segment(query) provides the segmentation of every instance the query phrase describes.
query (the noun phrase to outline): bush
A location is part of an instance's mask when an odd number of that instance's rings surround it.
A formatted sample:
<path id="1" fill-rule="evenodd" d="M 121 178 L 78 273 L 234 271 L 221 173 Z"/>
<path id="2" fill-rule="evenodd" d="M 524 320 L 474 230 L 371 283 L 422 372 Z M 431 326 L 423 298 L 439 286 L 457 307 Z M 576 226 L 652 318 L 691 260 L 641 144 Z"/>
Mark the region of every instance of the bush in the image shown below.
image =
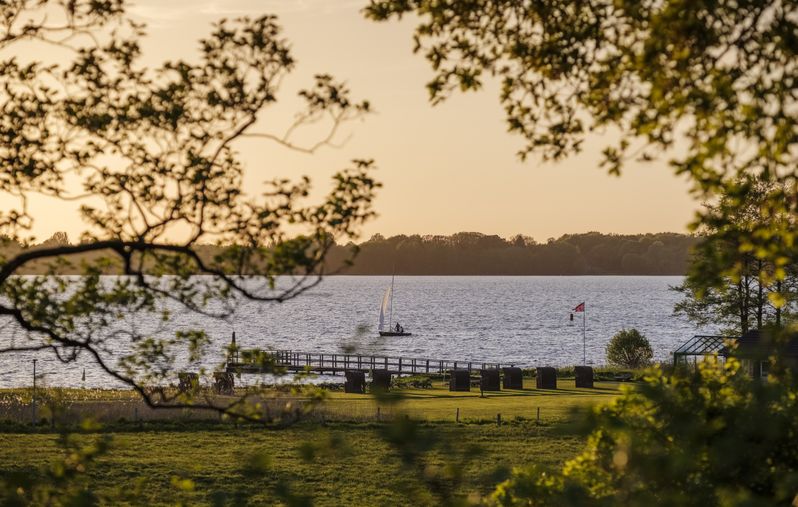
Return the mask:
<path id="1" fill-rule="evenodd" d="M 433 388 L 431 379 L 429 377 L 421 375 L 413 375 L 415 376 L 401 377 L 394 377 L 391 383 L 392 387 L 398 389 L 429 389 Z"/>
<path id="2" fill-rule="evenodd" d="M 798 432 L 798 379 L 788 370 L 777 371 L 775 359 L 771 358 L 771 380 L 760 383 L 748 377 L 733 357 L 723 363 L 711 358 L 700 363 L 694 371 L 678 371 L 670 376 L 657 369 L 649 371 L 642 384 L 624 390 L 616 402 L 596 408 L 586 421 L 590 434 L 583 452 L 563 465 L 559 472 L 542 471 L 532 466 L 514 470 L 509 480 L 497 486 L 492 498 L 499 505 L 561 507 L 577 505 L 646 507 L 656 505 L 754 507 L 778 505 L 798 505 L 798 446 L 794 437 Z"/>
<path id="3" fill-rule="evenodd" d="M 632 380 L 637 381 L 641 380 L 646 372 L 646 369 L 632 369 L 632 371 L 628 368 L 616 366 L 594 366 L 594 379 L 601 381 L 614 381 L 619 374 L 632 374 Z M 575 371 L 573 366 L 566 366 L 564 367 L 557 367 L 557 379 L 575 379 Z M 536 368 L 525 368 L 522 370 L 524 378 L 536 378 L 537 372 Z"/>
<path id="4" fill-rule="evenodd" d="M 606 352 L 607 360 L 610 364 L 621 367 L 635 369 L 642 368 L 650 364 L 653 354 L 649 341 L 640 332 L 635 329 L 622 330 L 613 337 L 607 347 Z"/>

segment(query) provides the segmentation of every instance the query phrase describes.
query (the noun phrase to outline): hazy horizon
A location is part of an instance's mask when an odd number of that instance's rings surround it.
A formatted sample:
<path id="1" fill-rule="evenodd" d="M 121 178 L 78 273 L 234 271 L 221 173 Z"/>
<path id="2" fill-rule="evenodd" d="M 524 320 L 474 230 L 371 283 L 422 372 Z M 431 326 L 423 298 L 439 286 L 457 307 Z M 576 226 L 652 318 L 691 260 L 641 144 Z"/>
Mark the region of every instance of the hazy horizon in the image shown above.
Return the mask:
<path id="1" fill-rule="evenodd" d="M 530 238 L 540 245 L 552 239 L 556 240 L 568 236 L 574 236 L 594 234 L 624 236 L 633 236 L 674 234 L 688 236 L 695 234 L 688 231 L 652 231 L 621 233 L 598 231 L 565 232 L 546 237 L 537 237 L 521 233 L 514 233 L 506 235 L 491 232 L 470 230 L 461 230 L 450 234 L 446 234 L 415 232 L 388 234 L 377 231 L 367 235 L 365 234 L 354 243 L 361 243 L 366 242 L 378 235 L 388 239 L 399 236 L 413 237 L 416 236 L 424 238 L 433 237 L 449 237 L 459 234 L 479 234 L 487 237 L 496 236 L 506 240 L 511 240 L 520 234 L 526 238 Z M 57 233 L 65 232 L 70 243 L 74 243 L 80 239 L 62 230 L 58 230 L 54 232 Z M 39 238 L 42 242 L 52 238 L 52 234 L 51 236 Z M 200 245 L 213 245 L 210 243 L 200 243 Z M 339 244 L 345 244 L 345 241 L 340 241 Z"/>

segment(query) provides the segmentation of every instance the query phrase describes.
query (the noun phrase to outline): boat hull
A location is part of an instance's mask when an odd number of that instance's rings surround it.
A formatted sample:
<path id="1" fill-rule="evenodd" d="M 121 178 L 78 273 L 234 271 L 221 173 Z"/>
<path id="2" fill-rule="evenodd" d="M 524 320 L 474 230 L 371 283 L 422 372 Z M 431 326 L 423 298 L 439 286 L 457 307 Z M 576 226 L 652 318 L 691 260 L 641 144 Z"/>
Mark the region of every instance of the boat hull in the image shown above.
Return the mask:
<path id="1" fill-rule="evenodd" d="M 410 332 L 406 332 L 384 331 L 379 331 L 379 335 L 382 336 L 410 336 L 413 334 Z"/>

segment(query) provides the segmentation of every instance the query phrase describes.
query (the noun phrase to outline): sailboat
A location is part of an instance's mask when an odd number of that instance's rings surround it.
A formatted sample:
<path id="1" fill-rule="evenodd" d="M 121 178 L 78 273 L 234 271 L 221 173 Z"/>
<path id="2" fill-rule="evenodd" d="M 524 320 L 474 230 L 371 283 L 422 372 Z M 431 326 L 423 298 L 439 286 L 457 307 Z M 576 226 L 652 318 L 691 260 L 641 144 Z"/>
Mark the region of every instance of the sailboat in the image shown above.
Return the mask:
<path id="1" fill-rule="evenodd" d="M 387 288 L 382 301 L 380 309 L 379 324 L 378 330 L 380 336 L 410 336 L 412 333 L 405 331 L 397 322 L 397 327 L 392 327 L 391 323 L 393 322 L 392 315 L 395 274 L 393 274 L 390 287 Z M 385 325 L 386 315 L 388 318 L 387 328 Z"/>

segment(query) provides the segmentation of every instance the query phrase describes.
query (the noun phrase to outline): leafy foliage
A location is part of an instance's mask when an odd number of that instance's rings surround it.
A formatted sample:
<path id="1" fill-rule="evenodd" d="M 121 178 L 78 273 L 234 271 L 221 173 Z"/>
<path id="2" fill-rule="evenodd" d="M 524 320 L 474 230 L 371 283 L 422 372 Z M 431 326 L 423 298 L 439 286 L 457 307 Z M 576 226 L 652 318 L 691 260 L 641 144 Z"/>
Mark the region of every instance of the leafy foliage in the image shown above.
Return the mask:
<path id="1" fill-rule="evenodd" d="M 48 351 L 67 363 L 85 354 L 117 382 L 133 387 L 151 404 L 191 405 L 200 401 L 171 396 L 161 387 L 174 379 L 175 360 L 181 352 L 192 361 L 205 353 L 209 340 L 202 329 L 167 330 L 175 307 L 218 317 L 230 316 L 238 298 L 277 303 L 295 297 L 317 282 L 324 271 L 324 258 L 336 239 L 356 237 L 361 224 L 372 216 L 371 202 L 378 184 L 371 176 L 372 161 L 355 160 L 350 168 L 334 173 L 332 189 L 320 203 L 309 203 L 310 179 L 277 179 L 246 192 L 242 185 L 245 168 L 236 150 L 236 141 L 251 136 L 310 153 L 331 142 L 340 125 L 370 112 L 369 102 L 352 100 L 348 88 L 328 75 L 318 74 L 310 87 L 297 91 L 305 106 L 281 135 L 265 130 L 261 113 L 277 101 L 281 83 L 295 65 L 289 46 L 274 16 L 219 21 L 200 43 L 198 61 L 169 61 L 156 68 L 142 66 L 140 42 L 146 27 L 127 18 L 125 0 L 24 0 L 0 3 L 0 45 L 5 51 L 0 63 L 0 100 L 4 113 L 0 121 L 3 167 L 0 186 L 7 207 L 0 215 L 0 237 L 23 248 L 5 248 L 0 259 L 0 314 L 22 331 L 1 345 L 2 352 Z M 75 245 L 60 236 L 33 249 L 30 229 L 36 221 L 27 204 L 34 194 L 77 202 L 86 228 Z M 43 44 L 56 45 L 64 56 L 54 63 L 35 60 L 24 64 L 13 55 Z M 294 141 L 295 133 L 306 124 L 329 125 L 329 135 L 313 146 L 301 146 Z M 259 417 L 259 411 L 237 404 L 218 408 L 248 417 Z M 33 263 L 47 264 L 43 276 L 19 277 Z M 200 255 L 202 243 L 228 246 L 209 258 Z M 147 329 L 140 325 L 145 314 L 161 324 Z M 56 276 L 70 268 L 84 275 L 79 278 Z M 110 269 L 125 276 L 103 278 Z M 289 274 L 286 284 L 276 277 Z M 207 397 L 202 404 L 217 406 Z"/>
<path id="2" fill-rule="evenodd" d="M 307 498 L 315 505 L 440 505 L 441 501 L 428 492 L 422 467 L 412 468 L 402 462 L 399 453 L 382 439 L 383 424 L 330 423 L 323 426 L 299 424 L 279 431 L 263 431 L 262 427 L 244 424 L 235 429 L 229 424 L 157 423 L 140 430 L 133 427 L 106 427 L 101 432 L 113 436 L 113 448 L 87 469 L 88 487 L 107 505 L 269 505 Z M 472 502 L 491 492 L 496 482 L 508 478 L 511 467 L 533 460 L 549 470 L 561 466 L 563 460 L 575 455 L 581 446 L 581 438 L 570 433 L 564 435 L 559 426 L 514 421 L 498 428 L 493 424 L 460 424 L 444 423 L 422 424 L 421 431 L 431 432 L 436 440 L 448 444 L 435 444 L 422 458 L 424 464 L 451 488 L 452 500 L 471 498 Z M 31 432 L 15 433 L 6 426 L 1 437 L 0 482 L 18 470 L 34 481 L 45 477 L 41 464 L 55 462 L 63 458 L 57 435 Z M 468 462 L 456 483 L 449 480 L 443 467 L 459 464 L 465 450 L 479 445 L 483 452 Z M 85 446 L 99 435 L 91 433 L 78 437 Z M 119 497 L 122 492 L 132 492 L 141 487 L 139 498 Z"/>
<path id="3" fill-rule="evenodd" d="M 619 139 L 605 148 L 601 166 L 618 175 L 629 160 L 649 161 L 665 155 L 677 174 L 688 177 L 697 196 L 712 199 L 725 194 L 733 207 L 744 205 L 756 179 L 780 183 L 760 206 L 760 215 L 765 218 L 731 244 L 779 267 L 795 258 L 796 229 L 785 222 L 770 219 L 779 215 L 794 216 L 798 211 L 796 192 L 798 152 L 798 3 L 792 0 L 746 1 L 621 0 L 521 2 L 510 0 L 371 0 L 365 10 L 366 17 L 381 21 L 413 13 L 418 16 L 414 48 L 425 55 L 435 73 L 428 87 L 433 104 L 444 100 L 456 90 L 478 90 L 489 75 L 498 78 L 509 130 L 522 136 L 527 142 L 518 154 L 541 153 L 544 158 L 558 160 L 579 151 L 587 134 L 607 130 Z M 721 276 L 739 276 L 741 268 L 733 259 L 718 257 L 704 267 L 705 287 Z M 695 223 L 729 222 L 731 216 L 701 212 Z"/>
<path id="4" fill-rule="evenodd" d="M 379 21 L 412 13 L 417 15 L 416 51 L 423 51 L 436 74 L 428 86 L 433 104 L 445 99 L 455 90 L 477 90 L 487 75 L 498 77 L 509 130 L 523 136 L 527 144 L 518 152 L 522 158 L 535 151 L 554 161 L 579 151 L 587 134 L 608 128 L 619 140 L 605 149 L 601 166 L 618 175 L 629 160 L 648 161 L 665 154 L 676 173 L 687 177 L 695 194 L 714 204 L 698 213 L 693 228 L 710 228 L 686 291 L 698 298 L 747 277 L 760 283 L 755 292 L 773 289 L 767 297 L 776 315 L 788 302 L 788 267 L 795 263 L 798 163 L 798 3 L 791 0 L 726 2 L 716 1 L 557 0 L 544 2 L 428 0 L 371 0 L 365 14 Z M 553 477 L 523 469 L 496 490 L 495 499 L 505 505 L 768 505 L 793 503 L 796 489 L 795 407 L 796 389 L 791 375 L 782 368 L 777 382 L 758 384 L 742 376 L 734 359 L 723 365 L 709 360 L 693 375 L 653 373 L 646 383 L 596 414 L 587 450 Z"/>
<path id="5" fill-rule="evenodd" d="M 37 478 L 25 473 L 12 473 L 0 479 L 0 501 L 4 505 L 30 505 L 77 506 L 97 505 L 102 500 L 89 486 L 88 470 L 95 465 L 97 460 L 107 452 L 112 439 L 107 435 L 100 435 L 87 441 L 78 440 L 74 434 L 62 433 L 57 441 L 64 455 L 43 467 Z M 134 501 L 137 488 L 131 488 L 120 500 Z M 97 429 L 90 423 L 86 421 L 83 425 L 84 430 Z"/>
<path id="6" fill-rule="evenodd" d="M 612 365 L 634 369 L 642 368 L 649 365 L 653 356 L 653 352 L 648 339 L 637 330 L 633 328 L 628 330 L 623 330 L 614 335 L 608 344 L 606 350 L 607 361 Z"/>
<path id="7" fill-rule="evenodd" d="M 749 182 L 749 191 L 743 201 L 732 195 L 723 196 L 714 204 L 705 204 L 705 216 L 712 219 L 701 227 L 702 234 L 711 240 L 700 244 L 695 250 L 689 275 L 683 284 L 673 289 L 684 295 L 684 299 L 677 304 L 675 312 L 684 314 L 699 325 L 720 324 L 728 335 L 740 335 L 751 329 L 759 329 L 769 325 L 779 325 L 790 322 L 794 315 L 798 296 L 798 260 L 794 257 L 775 262 L 757 252 L 741 247 L 749 236 L 755 235 L 759 223 L 794 224 L 794 217 L 782 213 L 771 217 L 762 216 L 762 207 L 767 201 L 778 198 L 773 194 L 779 187 L 764 181 Z M 719 273 L 713 270 L 713 265 L 736 265 L 734 273 Z"/>
<path id="8" fill-rule="evenodd" d="M 588 133 L 609 128 L 618 142 L 605 148 L 601 166 L 618 175 L 629 160 L 648 161 L 665 155 L 677 174 L 687 177 L 695 194 L 713 204 L 698 213 L 692 227 L 709 230 L 684 292 L 694 301 L 742 281 L 743 299 L 754 279 L 773 308 L 775 316 L 789 303 L 788 266 L 795 264 L 798 164 L 798 57 L 798 3 L 791 1 L 646 1 L 624 0 L 521 2 L 506 0 L 371 0 L 365 12 L 372 19 L 385 20 L 411 13 L 418 16 L 414 50 L 424 52 L 435 74 L 428 86 L 433 104 L 446 99 L 454 90 L 479 90 L 486 75 L 498 77 L 509 130 L 525 137 L 520 157 L 540 152 L 544 159 L 558 160 L 579 151 Z M 732 359 L 725 366 L 707 361 L 696 375 L 653 373 L 647 383 L 596 414 L 587 450 L 554 476 L 523 469 L 496 490 L 495 499 L 505 505 L 765 505 L 791 503 L 795 493 L 795 385 L 787 374 L 778 381 L 752 385 Z M 682 308 L 704 317 L 700 307 Z M 723 305 L 731 302 L 726 293 L 720 293 Z M 742 329 L 747 308 L 739 314 Z M 749 308 L 764 309 L 764 304 L 753 303 Z M 763 311 L 757 322 L 767 322 Z"/>
<path id="9" fill-rule="evenodd" d="M 786 505 L 794 500 L 798 479 L 795 473 L 798 456 L 795 439 L 797 409 L 794 383 L 783 376 L 776 382 L 758 383 L 742 373 L 738 360 L 731 359 L 723 363 L 712 360 L 704 361 L 694 373 L 667 376 L 660 371 L 651 371 L 642 385 L 626 389 L 623 395 L 610 404 L 597 409 L 589 423 L 591 430 L 586 448 L 580 455 L 566 463 L 560 474 L 546 475 L 531 468 L 517 469 L 512 479 L 498 486 L 493 498 L 501 505 L 676 505 L 695 506 L 704 505 L 745 506 Z"/>

